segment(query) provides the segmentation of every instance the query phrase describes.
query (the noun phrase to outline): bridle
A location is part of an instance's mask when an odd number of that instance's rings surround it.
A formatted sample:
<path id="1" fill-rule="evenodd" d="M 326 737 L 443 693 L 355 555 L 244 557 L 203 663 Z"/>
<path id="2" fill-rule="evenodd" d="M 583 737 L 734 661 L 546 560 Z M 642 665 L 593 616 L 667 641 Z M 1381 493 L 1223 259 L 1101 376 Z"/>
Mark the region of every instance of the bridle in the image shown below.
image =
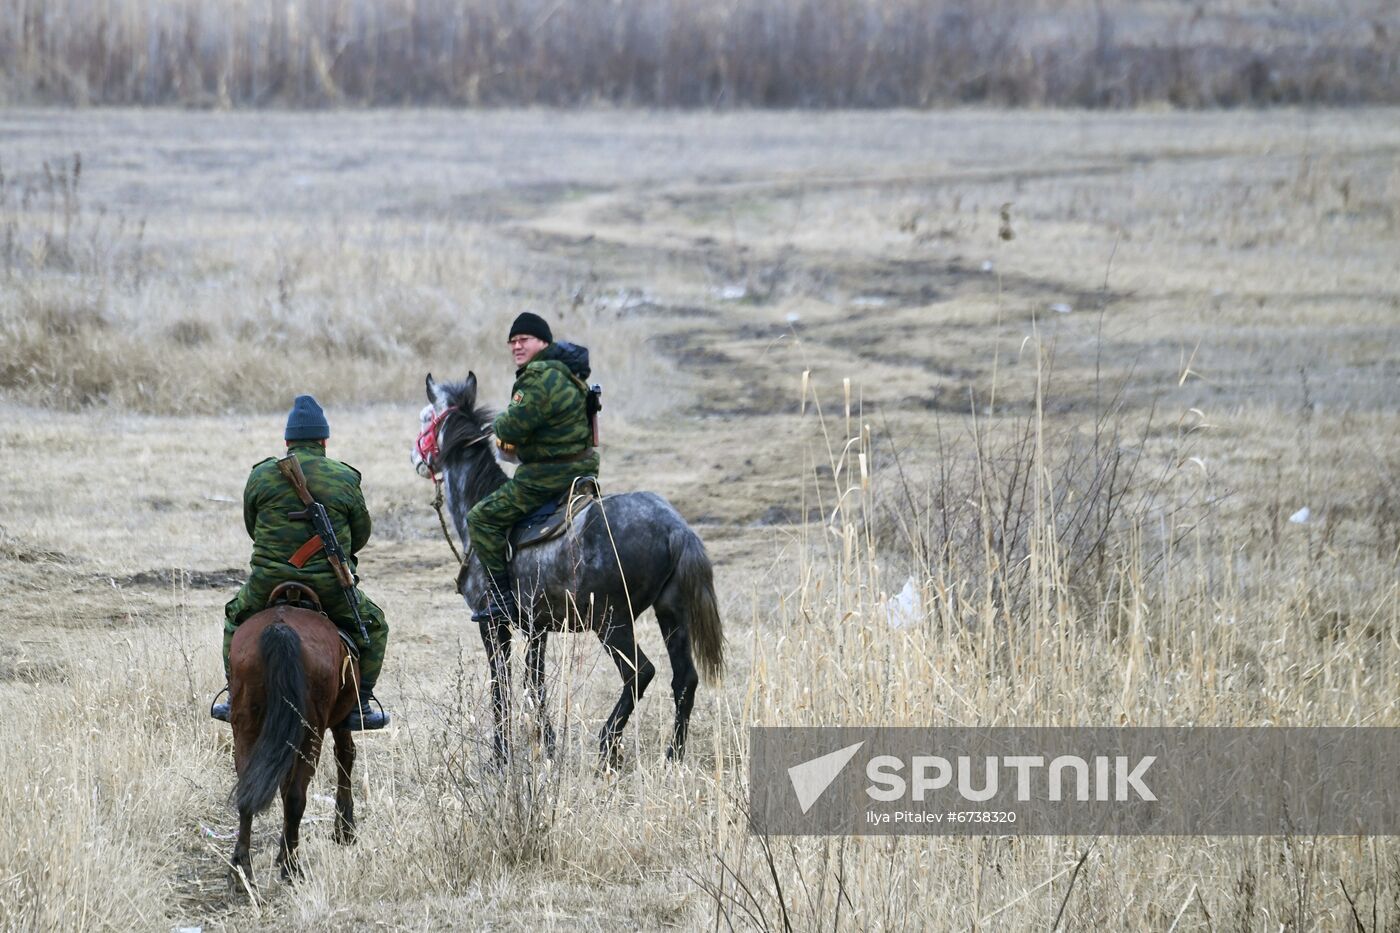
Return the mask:
<path id="1" fill-rule="evenodd" d="M 459 410 L 459 406 L 449 406 L 434 415 L 418 436 L 414 446 L 419 458 L 418 471 L 420 475 L 435 482 L 441 482 L 439 470 L 439 462 L 443 452 L 440 446 L 439 436 L 442 425 L 450 414 Z M 492 437 L 492 432 L 488 431 L 478 437 L 467 442 L 461 446 L 471 447 Z"/>
<path id="2" fill-rule="evenodd" d="M 440 483 L 437 469 L 441 453 L 439 439 L 439 433 L 441 426 L 449 414 L 458 410 L 457 406 L 448 406 L 433 416 L 430 421 L 420 432 L 415 443 L 415 450 L 419 457 L 418 471 L 424 478 Z"/>
<path id="3" fill-rule="evenodd" d="M 434 508 L 437 512 L 444 536 L 460 564 L 464 564 L 464 559 L 457 549 L 448 530 L 442 507 L 444 502 L 443 480 L 438 468 L 442 454 L 439 438 L 440 428 L 450 413 L 458 411 L 459 406 L 449 406 L 434 415 L 428 424 L 422 429 L 415 443 L 415 449 L 419 457 L 418 471 L 423 477 L 432 481 L 435 486 Z M 473 446 L 490 438 L 493 434 L 489 431 L 461 446 Z"/>

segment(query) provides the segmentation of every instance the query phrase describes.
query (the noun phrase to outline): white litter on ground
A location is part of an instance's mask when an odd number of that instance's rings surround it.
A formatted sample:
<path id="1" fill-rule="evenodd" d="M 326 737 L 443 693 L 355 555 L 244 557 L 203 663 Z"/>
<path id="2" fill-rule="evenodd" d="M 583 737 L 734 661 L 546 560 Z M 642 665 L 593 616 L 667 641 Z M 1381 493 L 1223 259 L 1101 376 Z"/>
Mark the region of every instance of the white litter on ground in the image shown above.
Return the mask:
<path id="1" fill-rule="evenodd" d="M 1289 517 L 1290 522 L 1296 524 L 1306 524 L 1310 519 L 1311 514 L 1309 507 L 1305 506 Z"/>
<path id="2" fill-rule="evenodd" d="M 1050 310 L 1056 313 L 1065 314 L 1072 312 L 1072 306 L 1065 303 L 1054 303 L 1050 305 Z"/>
<path id="3" fill-rule="evenodd" d="M 887 601 L 885 608 L 886 620 L 891 628 L 902 628 L 922 620 L 924 616 L 922 598 L 913 576 L 910 576 L 899 594 Z"/>

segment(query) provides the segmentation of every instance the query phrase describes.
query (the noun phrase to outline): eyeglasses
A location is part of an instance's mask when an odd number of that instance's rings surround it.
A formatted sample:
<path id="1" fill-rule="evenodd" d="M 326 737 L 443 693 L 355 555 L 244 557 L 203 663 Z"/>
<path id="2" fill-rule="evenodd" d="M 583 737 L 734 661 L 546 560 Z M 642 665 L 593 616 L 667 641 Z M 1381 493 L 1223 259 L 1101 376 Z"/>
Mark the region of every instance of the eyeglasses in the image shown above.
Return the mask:
<path id="1" fill-rule="evenodd" d="M 527 335 L 509 338 L 506 344 L 511 347 L 521 346 L 531 339 L 538 339 Z"/>

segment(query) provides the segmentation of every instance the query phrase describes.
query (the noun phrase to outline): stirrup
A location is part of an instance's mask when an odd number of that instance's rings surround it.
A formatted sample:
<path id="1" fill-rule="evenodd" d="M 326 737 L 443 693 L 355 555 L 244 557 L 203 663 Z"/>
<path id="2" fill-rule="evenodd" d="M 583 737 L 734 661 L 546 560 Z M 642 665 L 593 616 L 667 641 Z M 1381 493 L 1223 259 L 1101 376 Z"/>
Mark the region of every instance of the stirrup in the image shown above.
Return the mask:
<path id="1" fill-rule="evenodd" d="M 229 702 L 219 703 L 219 697 L 229 693 L 229 689 L 227 685 L 215 696 L 210 708 L 210 715 L 212 719 L 227 723 L 231 722 L 231 705 Z"/>
<path id="2" fill-rule="evenodd" d="M 513 600 L 503 604 L 494 602 L 489 597 L 486 604 L 481 610 L 472 611 L 471 620 L 479 623 L 486 622 L 504 623 L 508 625 L 516 625 L 519 611 Z"/>
<path id="3" fill-rule="evenodd" d="M 480 623 L 485 622 L 504 623 L 512 626 L 517 624 L 519 609 L 515 593 L 514 583 L 507 574 L 489 576 L 485 600 L 482 608 L 472 612 L 471 620 Z"/>
<path id="4" fill-rule="evenodd" d="M 356 706 L 347 716 L 343 723 L 344 727 L 354 731 L 372 731 L 385 728 L 389 723 L 390 717 L 383 707 L 381 701 L 370 691 L 367 697 L 363 698 L 363 704 L 358 698 Z M 378 707 L 377 712 L 368 706 L 371 702 Z"/>

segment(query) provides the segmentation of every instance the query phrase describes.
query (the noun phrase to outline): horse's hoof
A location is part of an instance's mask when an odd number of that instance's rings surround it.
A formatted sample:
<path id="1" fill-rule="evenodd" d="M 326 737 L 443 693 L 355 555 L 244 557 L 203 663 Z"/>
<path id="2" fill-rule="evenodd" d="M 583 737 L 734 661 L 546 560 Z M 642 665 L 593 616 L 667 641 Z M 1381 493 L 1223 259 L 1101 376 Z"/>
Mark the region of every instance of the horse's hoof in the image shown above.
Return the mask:
<path id="1" fill-rule="evenodd" d="M 284 850 L 275 858 L 281 880 L 285 882 L 296 880 L 303 876 L 302 870 L 295 852 L 289 853 Z"/>
<path id="2" fill-rule="evenodd" d="M 673 745 L 668 745 L 665 755 L 667 761 L 678 764 L 682 762 L 684 758 L 684 747 L 678 748 Z"/>
<path id="3" fill-rule="evenodd" d="M 623 752 L 619 742 L 604 743 L 600 750 L 600 772 L 609 773 L 620 771 L 623 764 Z"/>
<path id="4" fill-rule="evenodd" d="M 333 841 L 342 845 L 353 845 L 356 841 L 356 829 L 353 821 L 347 821 L 337 818 L 335 828 L 333 832 Z"/>
<path id="5" fill-rule="evenodd" d="M 557 748 L 556 733 L 552 727 L 545 726 L 540 736 L 546 757 L 552 759 L 555 757 Z"/>
<path id="6" fill-rule="evenodd" d="M 241 870 L 236 866 L 229 871 L 227 879 L 228 894 L 232 898 L 240 897 L 248 894 L 256 889 L 253 877 L 250 870 Z"/>

